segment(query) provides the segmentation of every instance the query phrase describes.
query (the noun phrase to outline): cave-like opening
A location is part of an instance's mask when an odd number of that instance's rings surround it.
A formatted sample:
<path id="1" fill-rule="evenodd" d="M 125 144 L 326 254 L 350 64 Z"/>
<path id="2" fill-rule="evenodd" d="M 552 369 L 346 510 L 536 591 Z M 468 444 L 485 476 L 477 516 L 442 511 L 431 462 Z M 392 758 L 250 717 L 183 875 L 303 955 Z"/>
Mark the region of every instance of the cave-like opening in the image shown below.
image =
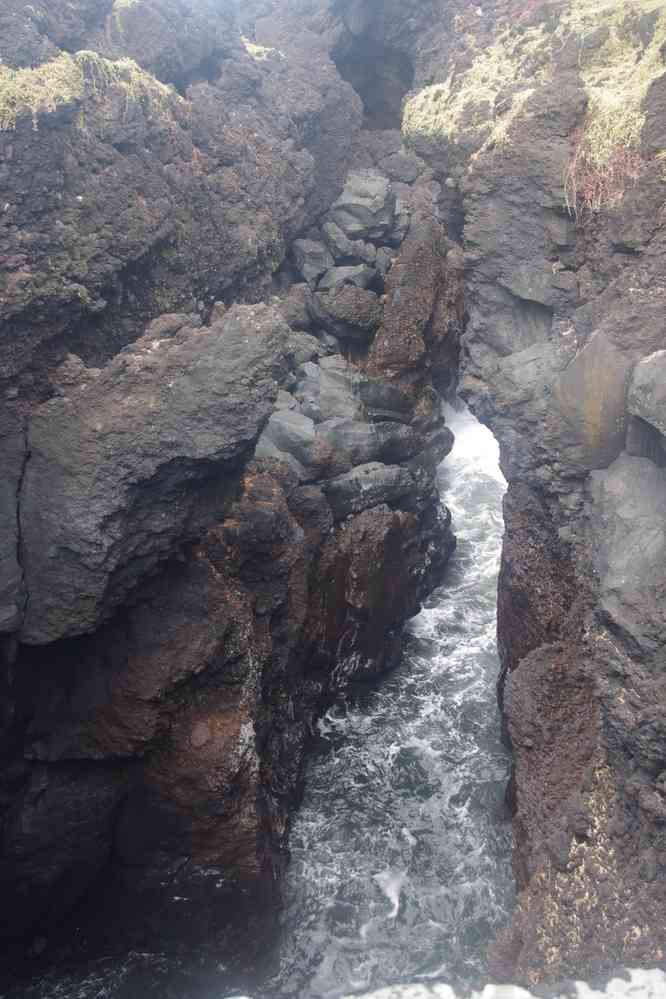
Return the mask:
<path id="1" fill-rule="evenodd" d="M 365 116 L 365 127 L 371 130 L 390 129 L 399 129 L 401 125 L 401 108 L 403 99 L 413 85 L 414 69 L 412 61 L 406 54 L 363 33 L 352 37 L 333 54 L 336 65 L 341 76 L 352 85 L 363 101 Z"/>

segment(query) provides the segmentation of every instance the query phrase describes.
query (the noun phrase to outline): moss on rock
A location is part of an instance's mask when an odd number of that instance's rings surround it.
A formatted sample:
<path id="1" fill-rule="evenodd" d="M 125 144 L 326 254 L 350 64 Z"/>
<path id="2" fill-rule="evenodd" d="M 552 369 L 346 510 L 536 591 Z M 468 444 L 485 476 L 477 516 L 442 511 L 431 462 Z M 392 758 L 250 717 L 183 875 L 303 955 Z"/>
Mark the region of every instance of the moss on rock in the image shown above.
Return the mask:
<path id="1" fill-rule="evenodd" d="M 535 89 L 552 79 L 558 53 L 573 41 L 578 43 L 580 72 L 588 98 L 588 111 L 581 133 L 587 159 L 595 165 L 607 164 L 618 148 L 631 149 L 639 146 L 644 120 L 642 105 L 651 83 L 666 71 L 661 51 L 666 41 L 666 15 L 663 0 L 567 0 L 547 6 L 548 17 L 540 24 L 527 27 L 518 20 L 508 24 L 491 45 L 483 47 L 470 37 L 471 63 L 460 70 L 455 67 L 445 81 L 426 87 L 405 103 L 402 129 L 407 137 L 423 136 L 443 139 L 455 144 L 470 142 L 478 148 L 503 144 L 510 140 L 510 126 L 515 119 L 529 113 L 528 100 Z M 645 42 L 645 19 L 653 17 L 650 40 Z"/>
<path id="2" fill-rule="evenodd" d="M 173 89 L 163 84 L 140 68 L 132 59 L 108 60 L 93 51 L 82 50 L 73 55 L 62 53 L 58 57 L 35 68 L 13 69 L 0 65 L 0 130 L 14 129 L 19 118 L 30 115 L 36 129 L 39 115 L 53 113 L 59 108 L 86 98 L 99 98 L 112 88 L 118 88 L 124 93 L 128 103 L 150 102 L 163 110 L 170 104 L 181 100 Z"/>

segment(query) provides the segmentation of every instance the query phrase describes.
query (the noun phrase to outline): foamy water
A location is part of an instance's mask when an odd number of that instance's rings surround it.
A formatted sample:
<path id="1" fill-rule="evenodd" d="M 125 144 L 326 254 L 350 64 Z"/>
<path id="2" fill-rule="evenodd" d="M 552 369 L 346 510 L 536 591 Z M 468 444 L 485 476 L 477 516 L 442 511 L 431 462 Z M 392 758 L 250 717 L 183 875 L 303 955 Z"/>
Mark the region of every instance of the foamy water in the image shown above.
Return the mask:
<path id="1" fill-rule="evenodd" d="M 326 748 L 309 762 L 304 803 L 294 823 L 279 971 L 261 995 L 305 999 L 329 999 L 407 979 L 425 982 L 442 978 L 459 987 L 483 982 L 486 946 L 497 929 L 505 923 L 514 898 L 510 868 L 510 831 L 502 800 L 511 762 L 501 741 L 495 689 L 499 666 L 496 647 L 496 589 L 503 528 L 501 505 L 505 484 L 498 466 L 498 448 L 491 434 L 466 412 L 449 414 L 457 443 L 440 470 L 442 498 L 452 511 L 459 544 L 444 583 L 409 627 L 410 637 L 402 665 L 360 704 L 330 711 L 319 726 Z"/>
<path id="2" fill-rule="evenodd" d="M 505 486 L 493 437 L 466 412 L 448 414 L 457 444 L 440 469 L 441 495 L 453 513 L 458 545 L 443 585 L 409 626 L 410 636 L 402 665 L 359 703 L 331 710 L 320 722 L 322 748 L 309 760 L 305 799 L 294 824 L 284 912 L 270 978 L 264 972 L 242 982 L 247 994 L 229 991 L 224 966 L 217 961 L 214 942 L 202 940 L 196 952 L 113 955 L 78 972 L 52 973 L 22 990 L 0 991 L 1 999 L 145 999 L 148 995 L 181 999 L 399 999 L 666 999 L 666 977 L 662 971 L 630 971 L 602 984 L 575 983 L 533 993 L 516 986 L 488 984 L 485 957 L 487 945 L 509 918 L 514 898 L 510 867 L 511 835 L 502 800 L 511 762 L 501 741 L 495 689 L 499 666 L 496 645 L 496 588 L 503 528 L 501 505 Z"/>

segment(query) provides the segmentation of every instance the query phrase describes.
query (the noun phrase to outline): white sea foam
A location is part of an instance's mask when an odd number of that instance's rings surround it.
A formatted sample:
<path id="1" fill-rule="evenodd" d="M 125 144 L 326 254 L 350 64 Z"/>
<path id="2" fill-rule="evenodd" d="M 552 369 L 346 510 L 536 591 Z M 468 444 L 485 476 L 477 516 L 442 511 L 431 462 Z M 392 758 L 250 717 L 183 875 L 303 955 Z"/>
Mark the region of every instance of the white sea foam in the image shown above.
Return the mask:
<path id="1" fill-rule="evenodd" d="M 549 999 L 666 999 L 666 974 L 661 970 L 641 970 L 631 969 L 621 977 L 615 977 L 604 986 L 595 987 L 582 982 L 573 983 L 570 987 L 550 992 Z M 416 984 L 387 987 L 371 992 L 345 996 L 344 999 L 537 999 L 534 993 L 520 987 L 511 985 L 486 985 L 481 991 L 458 992 L 445 984 Z M 539 999 L 545 995 L 541 990 Z"/>

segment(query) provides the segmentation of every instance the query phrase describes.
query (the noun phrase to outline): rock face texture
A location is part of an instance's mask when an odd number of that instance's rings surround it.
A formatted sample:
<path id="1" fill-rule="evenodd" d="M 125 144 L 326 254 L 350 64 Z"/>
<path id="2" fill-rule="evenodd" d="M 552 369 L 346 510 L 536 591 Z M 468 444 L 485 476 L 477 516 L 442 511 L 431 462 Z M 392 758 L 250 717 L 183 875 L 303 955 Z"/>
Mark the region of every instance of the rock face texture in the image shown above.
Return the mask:
<path id="1" fill-rule="evenodd" d="M 4 192 L 0 216 L 0 456 L 3 472 L 0 488 L 0 937 L 14 941 L 46 936 L 101 880 L 122 904 L 128 932 L 146 916 L 173 902 L 174 885 L 225 884 L 225 897 L 258 897 L 277 881 L 287 856 L 289 816 L 299 795 L 303 757 L 316 716 L 355 679 L 374 677 L 397 662 L 402 627 L 439 580 L 455 541 L 435 486 L 435 469 L 453 444 L 438 402 L 455 381 L 462 314 L 461 278 L 438 206 L 440 187 L 422 159 L 403 148 L 399 132 L 361 134 L 362 103 L 330 58 L 342 23 L 326 11 L 167 0 L 88 0 L 80 3 L 12 4 L 0 16 L 0 171 Z M 409 332 L 409 364 L 400 341 Z"/>
<path id="2" fill-rule="evenodd" d="M 663 294 L 666 251 L 660 216 L 666 190 L 662 164 L 665 24 L 662 4 L 612 2 L 605 4 L 488 3 L 476 10 L 449 3 L 449 27 L 433 22 L 416 43 L 416 80 L 403 105 L 403 138 L 433 169 L 461 235 L 467 318 L 461 353 L 461 392 L 498 438 L 509 489 L 505 503 L 506 532 L 499 592 L 499 636 L 504 668 L 500 694 L 516 762 L 511 794 L 514 807 L 515 869 L 520 895 L 513 923 L 493 947 L 491 973 L 527 983 L 572 975 L 580 977 L 602 967 L 661 960 L 666 952 L 663 912 L 666 893 L 663 733 L 666 716 L 662 673 L 666 661 L 664 537 L 664 362 Z"/>
<path id="3" fill-rule="evenodd" d="M 452 443 L 440 414 L 440 394 L 456 386 L 498 438 L 509 487 L 499 596 L 500 698 L 516 760 L 512 791 L 518 905 L 512 922 L 491 950 L 492 973 L 528 983 L 664 958 L 666 885 L 665 498 L 664 180 L 665 14 L 658 0 L 487 1 L 249 0 L 243 4 L 161 0 L 10 3 L 0 13 L 0 310 L 0 533 L 2 934 L 40 933 L 81 898 L 105 867 L 127 890 L 210 869 L 239 884 L 258 884 L 280 870 L 308 732 L 317 712 L 354 678 L 386 669 L 398 654 L 400 627 L 435 581 L 453 542 L 434 490 L 435 468 Z"/>

